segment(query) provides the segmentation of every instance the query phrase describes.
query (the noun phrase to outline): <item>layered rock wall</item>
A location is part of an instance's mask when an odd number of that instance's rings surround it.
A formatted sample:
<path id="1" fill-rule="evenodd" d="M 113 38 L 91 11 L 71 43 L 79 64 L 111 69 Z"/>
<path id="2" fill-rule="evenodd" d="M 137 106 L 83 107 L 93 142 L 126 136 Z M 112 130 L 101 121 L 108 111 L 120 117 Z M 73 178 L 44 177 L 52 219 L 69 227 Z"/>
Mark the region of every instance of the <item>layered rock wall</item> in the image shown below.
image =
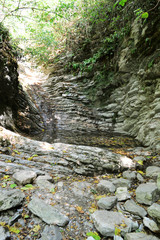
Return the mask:
<path id="1" fill-rule="evenodd" d="M 59 70 L 53 72 L 48 79 L 48 85 L 52 100 L 58 106 L 54 108 L 57 120 L 57 129 L 73 131 L 90 132 L 98 131 L 130 135 L 139 140 L 143 145 L 151 147 L 158 150 L 160 149 L 160 98 L 160 41 L 158 37 L 160 34 L 160 26 L 158 18 L 153 19 L 146 24 L 143 24 L 139 21 L 135 20 L 132 25 L 130 34 L 124 40 L 118 53 L 119 57 L 116 61 L 112 61 L 117 70 L 113 73 L 111 85 L 99 84 L 102 81 L 100 77 L 99 71 L 96 66 L 91 73 L 85 73 L 75 76 L 63 73 L 66 62 L 72 62 L 72 55 L 68 53 L 69 54 L 60 59 Z M 95 76 L 99 76 L 99 83 L 95 82 Z"/>
<path id="2" fill-rule="evenodd" d="M 17 67 L 18 69 L 17 60 L 14 51 L 9 42 L 9 34 L 7 30 L 0 23 L 0 125 L 9 129 L 16 131 L 18 131 L 29 134 L 33 134 L 37 133 L 41 131 L 42 127 L 40 123 L 41 118 L 40 117 L 38 111 L 34 106 L 27 95 L 23 90 L 18 80 L 18 72 Z"/>

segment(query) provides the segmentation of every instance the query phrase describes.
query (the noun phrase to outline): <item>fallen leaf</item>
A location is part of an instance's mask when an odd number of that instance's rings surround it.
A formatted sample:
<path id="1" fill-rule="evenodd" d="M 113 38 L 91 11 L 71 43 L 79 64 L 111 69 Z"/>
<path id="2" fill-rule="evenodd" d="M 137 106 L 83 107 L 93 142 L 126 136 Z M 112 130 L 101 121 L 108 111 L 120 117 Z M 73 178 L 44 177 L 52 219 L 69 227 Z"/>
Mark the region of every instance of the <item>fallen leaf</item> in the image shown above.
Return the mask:
<path id="1" fill-rule="evenodd" d="M 10 187 L 12 188 L 14 188 L 18 185 L 14 184 L 11 184 Z"/>
<path id="2" fill-rule="evenodd" d="M 78 212 L 83 214 L 84 212 L 82 208 L 83 207 L 77 206 L 76 209 Z"/>
<path id="3" fill-rule="evenodd" d="M 40 225 L 35 225 L 33 229 L 32 230 L 32 231 L 36 232 L 40 232 L 38 231 L 42 228 L 41 227 Z"/>

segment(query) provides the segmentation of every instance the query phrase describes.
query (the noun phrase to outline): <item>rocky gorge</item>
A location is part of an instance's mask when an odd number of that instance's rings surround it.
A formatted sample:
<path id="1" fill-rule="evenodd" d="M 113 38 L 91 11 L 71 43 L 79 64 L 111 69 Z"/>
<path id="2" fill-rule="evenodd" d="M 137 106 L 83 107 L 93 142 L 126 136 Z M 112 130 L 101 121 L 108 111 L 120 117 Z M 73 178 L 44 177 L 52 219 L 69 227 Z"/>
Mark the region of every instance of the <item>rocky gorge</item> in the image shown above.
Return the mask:
<path id="1" fill-rule="evenodd" d="M 135 21 L 128 39 L 123 42 L 117 63 L 118 69 L 113 78 L 112 86 L 97 85 L 97 76 L 100 77 L 100 73 L 96 70 L 92 74 L 87 72 L 73 72 L 67 70 L 67 63 L 73 61 L 73 49 L 64 54 L 58 56 L 58 63 L 52 64 L 48 68 L 46 74 L 34 69 L 27 63 L 19 62 L 19 81 L 18 77 L 18 65 L 12 54 L 12 48 L 7 43 L 7 32 L 3 34 L 4 38 L 1 44 L 1 65 L 0 74 L 1 92 L 0 166 L 0 240 L 14 239 L 69 240 L 85 239 L 90 240 L 110 239 L 119 240 L 137 240 L 141 239 L 155 240 L 160 238 L 160 158 L 159 154 L 160 142 L 159 133 L 160 123 L 159 119 L 160 115 L 159 99 L 160 95 L 160 57 L 159 52 L 160 42 L 158 38 L 159 32 L 159 22 L 156 18 L 152 23 L 152 29 L 149 23 L 143 27 Z M 143 52 L 141 48 L 142 42 L 146 44 L 149 35 L 151 49 L 147 56 L 140 57 Z M 138 53 L 139 58 L 132 53 L 135 48 Z M 117 79 L 124 84 L 117 85 Z"/>

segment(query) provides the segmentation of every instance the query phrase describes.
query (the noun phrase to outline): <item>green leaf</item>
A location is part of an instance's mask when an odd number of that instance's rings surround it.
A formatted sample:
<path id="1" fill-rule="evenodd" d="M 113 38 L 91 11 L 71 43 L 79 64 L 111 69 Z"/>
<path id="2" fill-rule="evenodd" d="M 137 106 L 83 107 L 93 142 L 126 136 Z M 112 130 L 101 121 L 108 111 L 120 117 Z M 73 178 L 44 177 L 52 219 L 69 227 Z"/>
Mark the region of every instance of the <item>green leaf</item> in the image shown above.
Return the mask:
<path id="1" fill-rule="evenodd" d="M 55 193 L 55 188 L 51 188 L 50 191 L 51 193 Z"/>
<path id="2" fill-rule="evenodd" d="M 119 3 L 119 5 L 124 6 L 127 1 L 128 0 L 121 0 Z"/>
<path id="3" fill-rule="evenodd" d="M 100 240 L 101 238 L 98 234 L 97 232 L 89 232 L 85 235 L 93 237 L 95 240 Z"/>
<path id="4" fill-rule="evenodd" d="M 29 184 L 25 185 L 25 186 L 20 189 L 22 190 L 30 190 L 35 188 L 32 184 Z"/>
<path id="5" fill-rule="evenodd" d="M 8 226 L 10 232 L 12 232 L 18 234 L 20 233 L 20 230 L 18 228 L 14 227 L 12 227 Z"/>
<path id="6" fill-rule="evenodd" d="M 19 151 L 15 150 L 13 150 L 14 152 L 20 155 L 21 153 Z"/>
<path id="7" fill-rule="evenodd" d="M 148 12 L 145 12 L 140 16 L 145 19 L 148 18 L 149 15 Z"/>
<path id="8" fill-rule="evenodd" d="M 18 185 L 14 184 L 11 184 L 10 187 L 12 188 L 14 188 Z"/>
<path id="9" fill-rule="evenodd" d="M 116 227 L 115 230 L 115 235 L 117 235 L 115 236 L 120 235 L 121 230 L 120 229 Z"/>
<path id="10" fill-rule="evenodd" d="M 143 165 L 143 160 L 139 160 L 137 163 L 141 165 Z"/>
<path id="11" fill-rule="evenodd" d="M 2 188 L 5 188 L 7 186 L 6 183 L 3 182 L 2 184 Z"/>

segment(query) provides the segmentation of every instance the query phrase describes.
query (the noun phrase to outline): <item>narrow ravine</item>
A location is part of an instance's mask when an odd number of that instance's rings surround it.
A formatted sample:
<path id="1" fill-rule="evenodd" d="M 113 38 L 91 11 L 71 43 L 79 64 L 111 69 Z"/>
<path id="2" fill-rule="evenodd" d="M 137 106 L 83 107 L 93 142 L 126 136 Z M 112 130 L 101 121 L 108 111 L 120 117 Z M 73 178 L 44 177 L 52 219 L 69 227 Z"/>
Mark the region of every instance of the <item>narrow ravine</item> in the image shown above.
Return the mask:
<path id="1" fill-rule="evenodd" d="M 32 239 L 73 240 L 98 239 L 107 240 L 112 239 L 116 240 L 145 239 L 159 239 L 159 215 L 155 212 L 159 212 L 160 185 L 159 178 L 155 180 L 160 174 L 159 156 L 152 151 L 139 145 L 133 138 L 115 133 L 104 131 L 107 126 L 112 128 L 114 124 L 112 120 L 113 115 L 96 109 L 96 116 L 86 97 L 78 86 L 77 77 L 69 75 L 53 76 L 45 76 L 27 67 L 20 76 L 20 80 L 25 90 L 31 98 L 34 105 L 39 111 L 42 121 L 42 133 L 33 137 L 22 136 L 1 127 L 0 132 L 1 143 L 0 176 L 0 198 L 1 204 L 0 209 L 1 213 L 0 220 L 0 235 L 5 239 Z M 65 81 L 63 85 L 60 80 Z"/>

